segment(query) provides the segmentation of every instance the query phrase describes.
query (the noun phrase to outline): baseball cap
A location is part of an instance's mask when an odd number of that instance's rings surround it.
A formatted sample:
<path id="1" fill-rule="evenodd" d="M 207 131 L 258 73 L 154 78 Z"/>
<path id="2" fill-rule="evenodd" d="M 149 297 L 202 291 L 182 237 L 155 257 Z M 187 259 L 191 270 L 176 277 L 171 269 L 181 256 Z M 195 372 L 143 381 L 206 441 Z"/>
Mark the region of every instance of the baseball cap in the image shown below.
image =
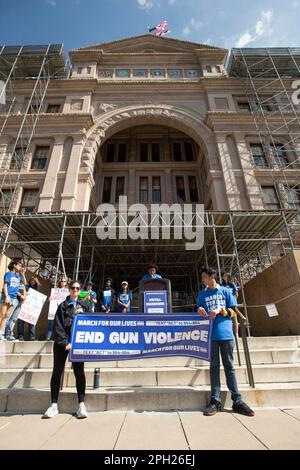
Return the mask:
<path id="1" fill-rule="evenodd" d="M 123 281 L 122 280 L 121 285 L 126 284 L 128 287 L 128 282 L 127 281 Z"/>

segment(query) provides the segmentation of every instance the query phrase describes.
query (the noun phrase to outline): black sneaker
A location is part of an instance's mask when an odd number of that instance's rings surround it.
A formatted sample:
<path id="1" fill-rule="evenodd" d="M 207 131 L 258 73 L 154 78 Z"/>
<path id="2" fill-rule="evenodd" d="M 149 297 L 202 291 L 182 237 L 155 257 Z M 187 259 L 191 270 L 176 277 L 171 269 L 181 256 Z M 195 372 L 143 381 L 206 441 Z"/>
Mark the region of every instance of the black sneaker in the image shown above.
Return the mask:
<path id="1" fill-rule="evenodd" d="M 222 410 L 222 406 L 220 402 L 215 401 L 211 401 L 207 407 L 205 409 L 203 414 L 206 416 L 212 416 L 216 414 L 217 412 L 221 412 Z"/>
<path id="2" fill-rule="evenodd" d="M 232 408 L 234 412 L 247 416 L 252 417 L 256 414 L 255 413 L 246 403 L 242 402 L 243 403 L 233 403 Z"/>
<path id="3" fill-rule="evenodd" d="M 24 337 L 21 335 L 20 334 L 18 338 L 19 340 L 20 341 L 24 341 Z"/>

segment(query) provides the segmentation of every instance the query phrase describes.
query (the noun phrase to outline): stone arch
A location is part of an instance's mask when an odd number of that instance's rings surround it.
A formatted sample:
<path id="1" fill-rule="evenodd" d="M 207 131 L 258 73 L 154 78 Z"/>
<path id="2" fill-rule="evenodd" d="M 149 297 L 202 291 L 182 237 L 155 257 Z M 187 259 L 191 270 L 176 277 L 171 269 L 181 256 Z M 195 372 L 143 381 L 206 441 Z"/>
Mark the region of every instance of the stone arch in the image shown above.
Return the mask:
<path id="1" fill-rule="evenodd" d="M 217 151 L 215 142 L 212 131 L 202 121 L 201 117 L 186 109 L 175 107 L 168 105 L 145 105 L 137 106 L 133 106 L 116 109 L 106 113 L 98 118 L 94 126 L 88 132 L 86 141 L 82 152 L 81 165 L 82 170 L 88 169 L 93 172 L 95 160 L 99 147 L 108 139 L 115 134 L 129 127 L 150 124 L 157 124 L 172 127 L 183 132 L 193 139 L 199 146 L 203 152 L 210 168 L 216 168 L 216 159 Z"/>

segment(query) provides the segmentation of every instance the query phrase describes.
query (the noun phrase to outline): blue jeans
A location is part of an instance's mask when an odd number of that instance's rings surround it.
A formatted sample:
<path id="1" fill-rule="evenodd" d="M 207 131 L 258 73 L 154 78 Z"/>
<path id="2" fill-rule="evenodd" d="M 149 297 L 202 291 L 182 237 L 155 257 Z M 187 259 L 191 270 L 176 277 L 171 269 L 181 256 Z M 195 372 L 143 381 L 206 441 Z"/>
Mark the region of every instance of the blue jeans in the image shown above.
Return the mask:
<path id="1" fill-rule="evenodd" d="M 222 361 L 226 377 L 226 382 L 227 386 L 231 393 L 231 397 L 234 403 L 242 403 L 242 399 L 238 389 L 235 373 L 234 365 L 233 360 L 234 340 L 212 340 L 211 359 L 210 368 L 211 390 L 211 400 L 221 402 L 220 394 L 221 390 L 220 375 L 220 354 L 221 352 Z"/>
<path id="2" fill-rule="evenodd" d="M 9 338 L 13 336 L 13 333 L 14 327 L 19 315 L 22 303 L 17 299 L 13 299 L 13 307 L 10 315 L 6 321 L 5 332 L 5 337 Z"/>
<path id="3" fill-rule="evenodd" d="M 24 321 L 19 319 L 18 322 L 18 336 L 20 339 L 20 336 L 24 338 L 24 331 L 25 323 L 29 324 L 28 325 L 28 327 L 29 339 L 34 340 L 35 338 L 35 325 L 30 324 Z"/>
<path id="4" fill-rule="evenodd" d="M 48 326 L 46 336 L 46 340 L 50 340 L 52 339 L 52 335 L 53 331 L 54 320 L 48 320 Z"/>

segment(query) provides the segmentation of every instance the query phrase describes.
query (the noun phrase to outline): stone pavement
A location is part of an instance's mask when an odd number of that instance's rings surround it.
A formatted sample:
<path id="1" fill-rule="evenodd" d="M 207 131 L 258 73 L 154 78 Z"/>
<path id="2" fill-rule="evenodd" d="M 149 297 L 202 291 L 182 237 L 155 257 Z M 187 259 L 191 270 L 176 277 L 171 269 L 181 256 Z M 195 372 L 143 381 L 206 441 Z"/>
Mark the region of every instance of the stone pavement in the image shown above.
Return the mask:
<path id="1" fill-rule="evenodd" d="M 70 414 L 60 414 L 53 419 L 43 420 L 39 414 L 13 414 L 1 413 L 0 418 L 0 450 L 7 449 L 16 450 L 20 449 L 45 450 L 61 449 L 126 450 L 132 449 L 141 450 L 210 450 L 218 449 L 273 450 L 300 449 L 300 408 L 289 409 L 257 410 L 255 418 L 249 418 L 226 411 L 213 417 L 204 417 L 201 411 L 193 412 L 91 412 L 88 419 L 79 420 Z"/>

